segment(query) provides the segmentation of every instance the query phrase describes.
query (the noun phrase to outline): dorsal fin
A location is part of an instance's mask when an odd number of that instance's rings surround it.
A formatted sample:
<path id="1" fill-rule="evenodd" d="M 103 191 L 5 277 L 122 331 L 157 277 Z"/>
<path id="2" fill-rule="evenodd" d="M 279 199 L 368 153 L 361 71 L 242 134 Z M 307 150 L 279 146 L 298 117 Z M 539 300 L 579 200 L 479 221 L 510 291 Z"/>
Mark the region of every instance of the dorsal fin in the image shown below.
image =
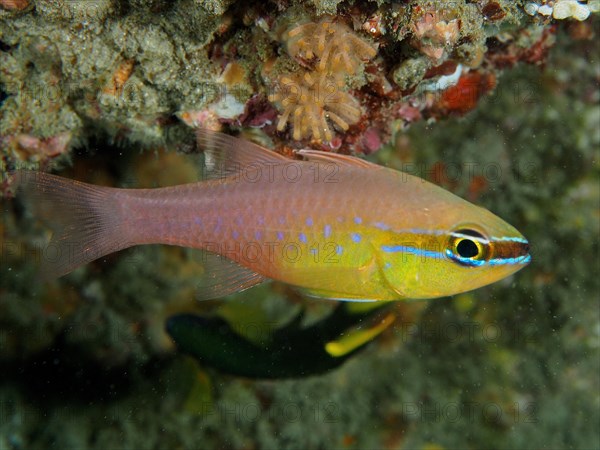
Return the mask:
<path id="1" fill-rule="evenodd" d="M 238 173 L 242 169 L 255 166 L 258 164 L 272 164 L 276 163 L 289 162 L 290 160 L 284 156 L 274 152 L 252 142 L 222 133 L 200 128 L 196 132 L 197 143 L 198 147 L 204 151 L 205 157 L 205 163 L 208 178 L 214 178 L 226 176 Z"/>
<path id="2" fill-rule="evenodd" d="M 380 169 L 384 167 L 353 156 L 315 150 L 309 149 L 303 149 L 295 152 L 309 161 L 310 161 L 334 164 L 372 169 Z"/>

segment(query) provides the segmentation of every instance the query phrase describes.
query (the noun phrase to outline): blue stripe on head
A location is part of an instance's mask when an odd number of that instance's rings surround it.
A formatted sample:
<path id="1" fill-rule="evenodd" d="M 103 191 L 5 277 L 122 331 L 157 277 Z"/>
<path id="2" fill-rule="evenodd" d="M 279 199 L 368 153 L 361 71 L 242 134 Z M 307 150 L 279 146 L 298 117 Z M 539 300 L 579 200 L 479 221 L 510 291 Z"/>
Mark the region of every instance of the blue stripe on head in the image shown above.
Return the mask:
<path id="1" fill-rule="evenodd" d="M 457 262 L 463 265 L 473 267 L 479 267 L 487 263 L 485 260 L 477 260 L 470 258 L 466 258 L 459 255 L 454 254 L 450 249 L 446 249 L 445 253 L 448 258 Z"/>
<path id="2" fill-rule="evenodd" d="M 455 254 L 451 252 L 448 248 L 445 252 L 449 259 L 453 260 L 463 265 L 467 266 L 476 267 L 480 267 L 486 265 L 492 266 L 505 265 L 509 265 L 526 264 L 531 261 L 531 255 L 523 255 L 518 257 L 504 258 L 496 258 L 488 260 L 477 260 L 470 258 L 465 258 Z"/>
<path id="3" fill-rule="evenodd" d="M 331 226 L 328 224 L 327 223 L 324 227 L 324 236 L 325 238 L 329 238 L 331 236 L 332 230 Z"/>
<path id="4" fill-rule="evenodd" d="M 510 258 L 498 258 L 489 260 L 488 263 L 491 265 L 505 265 L 526 264 L 531 261 L 531 255 L 522 255 L 522 256 Z"/>
<path id="5" fill-rule="evenodd" d="M 493 241 L 503 241 L 516 242 L 524 244 L 528 244 L 529 243 L 525 238 L 517 237 L 491 237 L 490 240 Z"/>

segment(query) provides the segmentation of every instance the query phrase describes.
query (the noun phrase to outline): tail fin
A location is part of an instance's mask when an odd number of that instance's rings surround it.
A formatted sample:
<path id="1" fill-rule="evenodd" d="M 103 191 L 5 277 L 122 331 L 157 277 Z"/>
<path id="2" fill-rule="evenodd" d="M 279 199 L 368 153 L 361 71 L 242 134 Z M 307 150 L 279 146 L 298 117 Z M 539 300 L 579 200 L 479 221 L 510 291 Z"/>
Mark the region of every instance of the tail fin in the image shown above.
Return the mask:
<path id="1" fill-rule="evenodd" d="M 17 195 L 24 195 L 27 204 L 32 206 L 35 217 L 47 222 L 54 233 L 50 242 L 40 252 L 40 277 L 45 281 L 65 275 L 78 267 L 115 251 L 134 245 L 127 237 L 126 223 L 122 211 L 126 210 L 118 205 L 118 189 L 96 186 L 40 172 L 26 171 L 16 171 L 14 183 L 17 189 Z"/>

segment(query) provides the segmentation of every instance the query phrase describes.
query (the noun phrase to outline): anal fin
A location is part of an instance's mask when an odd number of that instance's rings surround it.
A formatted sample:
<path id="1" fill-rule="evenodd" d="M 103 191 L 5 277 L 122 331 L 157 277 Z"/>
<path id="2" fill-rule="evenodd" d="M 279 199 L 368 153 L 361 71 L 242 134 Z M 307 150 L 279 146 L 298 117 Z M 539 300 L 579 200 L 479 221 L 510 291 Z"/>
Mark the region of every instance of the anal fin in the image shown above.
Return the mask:
<path id="1" fill-rule="evenodd" d="M 375 302 L 379 300 L 373 299 L 368 299 L 359 297 L 355 297 L 350 295 L 337 293 L 332 291 L 309 289 L 304 288 L 300 290 L 304 294 L 310 297 L 339 301 L 358 302 Z"/>
<path id="2" fill-rule="evenodd" d="M 264 276 L 244 267 L 229 259 L 215 253 L 203 251 L 203 260 L 205 267 L 205 273 L 201 276 L 197 285 L 196 299 L 201 301 L 219 298 L 249 289 L 267 280 Z"/>

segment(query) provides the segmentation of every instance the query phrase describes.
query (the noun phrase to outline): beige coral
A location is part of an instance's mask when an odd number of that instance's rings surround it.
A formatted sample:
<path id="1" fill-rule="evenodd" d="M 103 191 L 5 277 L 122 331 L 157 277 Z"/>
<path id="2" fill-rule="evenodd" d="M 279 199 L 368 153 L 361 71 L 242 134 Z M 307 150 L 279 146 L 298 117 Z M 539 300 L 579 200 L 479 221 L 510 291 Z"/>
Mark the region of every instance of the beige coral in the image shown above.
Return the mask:
<path id="1" fill-rule="evenodd" d="M 324 19 L 317 23 L 312 22 L 296 26 L 284 34 L 289 54 L 301 62 L 307 68 L 293 74 L 284 74 L 277 80 L 275 92 L 268 99 L 277 105 L 282 112 L 278 120 L 277 129 L 282 132 L 289 122 L 293 129 L 293 139 L 298 140 L 306 138 L 320 142 L 333 140 L 331 124 L 344 132 L 360 119 L 362 112 L 358 101 L 347 91 L 346 77 L 358 73 L 363 62 L 375 57 L 376 49 L 357 35 L 344 24 Z"/>
<path id="2" fill-rule="evenodd" d="M 291 56 L 308 60 L 318 59 L 316 69 L 330 74 L 337 75 L 344 72 L 351 75 L 357 72 L 363 60 L 368 60 L 374 57 L 377 50 L 358 36 L 344 24 L 330 21 L 326 18 L 317 23 L 308 23 L 293 28 L 287 32 L 287 49 Z"/>
<path id="3" fill-rule="evenodd" d="M 277 126 L 278 131 L 283 131 L 288 122 L 292 124 L 293 130 L 293 139 L 298 140 L 305 138 L 311 138 L 319 142 L 332 140 L 333 133 L 327 121 L 332 122 L 344 131 L 359 120 L 361 115 L 361 110 L 357 100 L 350 94 L 341 90 L 340 84 L 335 78 L 320 71 L 303 71 L 297 74 L 284 76 L 279 80 L 278 90 L 270 97 L 270 101 L 280 104 L 283 108 L 283 112 L 280 117 Z"/>

